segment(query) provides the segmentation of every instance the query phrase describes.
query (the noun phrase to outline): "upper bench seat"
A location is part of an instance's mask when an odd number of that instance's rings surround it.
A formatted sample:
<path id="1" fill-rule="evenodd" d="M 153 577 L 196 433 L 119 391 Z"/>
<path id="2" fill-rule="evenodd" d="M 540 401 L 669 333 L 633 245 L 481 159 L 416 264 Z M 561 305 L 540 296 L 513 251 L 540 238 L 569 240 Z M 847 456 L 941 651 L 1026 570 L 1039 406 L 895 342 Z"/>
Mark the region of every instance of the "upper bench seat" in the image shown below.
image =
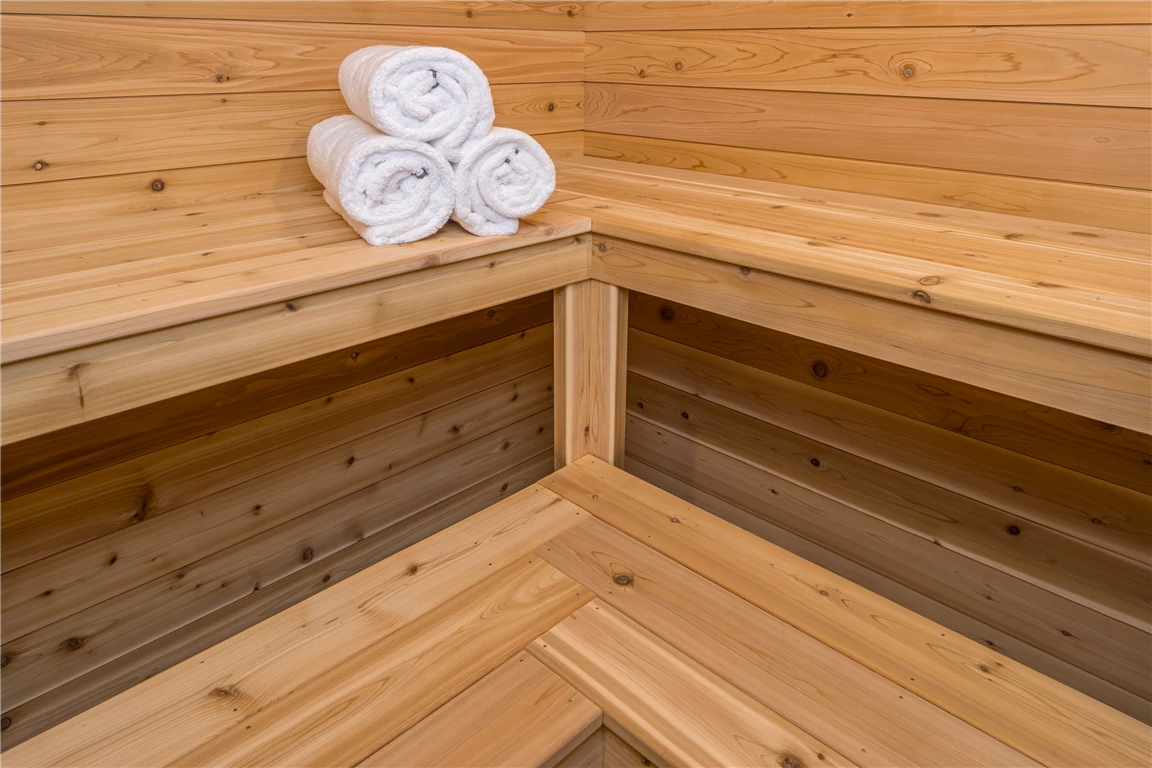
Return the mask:
<path id="1" fill-rule="evenodd" d="M 2 350 L 4 444 L 92 420 L 259 371 L 591 277 L 685 303 L 1150 434 L 1152 268 L 1145 235 L 623 163 L 588 159 L 562 165 L 560 191 L 511 238 L 473 238 L 452 224 L 436 237 L 405 246 L 377 250 L 364 244 L 324 203 L 306 168 L 290 172 L 257 163 L 225 178 L 207 180 L 202 168 L 168 173 L 159 199 L 144 174 L 126 174 L 117 193 L 62 209 L 30 194 L 5 211 Z"/>
<path id="2" fill-rule="evenodd" d="M 592 277 L 716 312 L 1147 433 L 1152 431 L 1152 259 L 1147 235 L 852 194 L 588 158 L 566 170 L 562 189 L 581 197 L 557 203 L 560 209 L 588 212 L 593 220 Z"/>

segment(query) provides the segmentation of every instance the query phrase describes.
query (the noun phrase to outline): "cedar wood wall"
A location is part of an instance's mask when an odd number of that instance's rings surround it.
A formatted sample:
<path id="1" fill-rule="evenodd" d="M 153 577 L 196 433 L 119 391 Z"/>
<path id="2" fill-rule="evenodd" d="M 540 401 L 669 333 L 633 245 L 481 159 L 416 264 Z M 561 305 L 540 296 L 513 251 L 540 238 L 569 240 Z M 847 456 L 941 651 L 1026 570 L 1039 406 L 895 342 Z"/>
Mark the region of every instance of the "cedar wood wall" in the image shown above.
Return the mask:
<path id="1" fill-rule="evenodd" d="M 552 297 L 537 296 L 5 447 L 2 521 L 3 747 L 11 746 L 531 483 L 552 469 Z M 190 15 L 243 15 L 241 4 L 4 4 L 2 89 L 4 258 L 7 279 L 52 279 L 78 267 L 116 271 L 144 258 L 206 259 L 225 246 L 268 240 L 275 247 L 294 248 L 347 239 L 348 230 L 325 210 L 304 159 L 307 129 L 320 119 L 347 111 L 335 84 L 338 62 L 352 50 L 383 41 L 456 47 L 476 59 L 492 82 L 499 124 L 531 131 L 554 156 L 579 153 L 582 122 L 582 21 L 561 10 L 528 7 L 479 13 L 479 25 L 456 3 L 425 3 L 378 17 L 355 4 L 306 4 L 303 17 L 265 3 L 253 19 L 186 18 Z M 229 218 L 217 215 L 220 200 L 232 200 Z M 188 216 L 202 216 L 198 233 L 188 231 Z M 172 10 L 176 18 L 142 18 Z"/>
<path id="2" fill-rule="evenodd" d="M 152 248 L 186 210 L 226 194 L 254 209 L 253 238 L 313 205 L 318 189 L 302 158 L 308 126 L 344 109 L 334 83 L 335 64 L 351 50 L 381 40 L 454 46 L 475 57 L 492 79 L 500 123 L 529 130 L 557 155 L 585 154 L 1146 232 L 1149 196 L 1138 163 L 1146 153 L 1148 28 L 1132 3 L 1000 3 L 992 15 L 970 2 L 805 2 L 792 3 L 408 3 L 333 3 L 231 4 L 227 21 L 201 3 L 56 3 L 52 15 L 4 16 L 3 151 L 5 258 L 23 269 L 61 270 L 86 240 L 132 230 Z M 551 303 L 539 296 L 9 447 L 3 455 L 4 747 L 21 740 L 541 477 L 551 464 Z M 1151 446 L 1143 436 L 650 298 L 632 297 L 627 469 L 1134 715 L 1148 719 L 1146 660 L 1148 580 L 1137 562 L 1148 550 Z M 78 223 L 53 231 L 45 201 Z M 49 243 L 58 260 L 16 261 Z"/>

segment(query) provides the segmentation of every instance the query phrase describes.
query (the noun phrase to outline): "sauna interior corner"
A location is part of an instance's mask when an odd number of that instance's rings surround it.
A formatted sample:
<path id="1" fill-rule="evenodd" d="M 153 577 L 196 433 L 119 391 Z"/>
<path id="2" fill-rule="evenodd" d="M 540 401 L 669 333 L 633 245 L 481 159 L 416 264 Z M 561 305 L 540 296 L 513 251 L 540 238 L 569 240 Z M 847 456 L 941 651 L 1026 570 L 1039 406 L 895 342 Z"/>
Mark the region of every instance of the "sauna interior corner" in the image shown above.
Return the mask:
<path id="1" fill-rule="evenodd" d="M 771 758 L 779 765 L 1148 765 L 1150 751 L 1152 471 L 1149 3 L 1123 0 L 766 2 L 493 2 L 6 0 L 0 20 L 2 221 L 1 740 L 8 765 L 410 764 L 685 765 Z M 324 204 L 302 156 L 309 126 L 343 109 L 334 71 L 347 52 L 378 42 L 448 45 L 474 57 L 491 79 L 500 123 L 530 131 L 559 161 L 558 193 L 511 238 L 472 238 L 454 227 L 406 247 L 368 248 Z M 404 684 L 361 699 L 366 682 L 396 678 Z M 489 696 L 507 703 L 504 719 L 482 720 Z M 765 741 L 764 753 L 739 752 L 743 733 Z M 385 598 L 389 619 L 364 608 Z"/>

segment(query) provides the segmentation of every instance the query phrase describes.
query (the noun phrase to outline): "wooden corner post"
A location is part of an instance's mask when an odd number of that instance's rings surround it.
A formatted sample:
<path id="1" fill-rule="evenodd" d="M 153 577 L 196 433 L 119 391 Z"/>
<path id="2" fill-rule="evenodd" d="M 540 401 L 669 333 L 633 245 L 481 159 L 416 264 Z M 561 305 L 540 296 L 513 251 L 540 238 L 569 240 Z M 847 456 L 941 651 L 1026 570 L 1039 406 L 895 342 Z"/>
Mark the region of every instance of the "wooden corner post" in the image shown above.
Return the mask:
<path id="1" fill-rule="evenodd" d="M 588 453 L 618 466 L 622 464 L 623 452 L 625 383 L 626 379 L 627 291 L 616 286 L 595 280 L 586 280 L 555 290 L 555 467 L 560 468 Z"/>

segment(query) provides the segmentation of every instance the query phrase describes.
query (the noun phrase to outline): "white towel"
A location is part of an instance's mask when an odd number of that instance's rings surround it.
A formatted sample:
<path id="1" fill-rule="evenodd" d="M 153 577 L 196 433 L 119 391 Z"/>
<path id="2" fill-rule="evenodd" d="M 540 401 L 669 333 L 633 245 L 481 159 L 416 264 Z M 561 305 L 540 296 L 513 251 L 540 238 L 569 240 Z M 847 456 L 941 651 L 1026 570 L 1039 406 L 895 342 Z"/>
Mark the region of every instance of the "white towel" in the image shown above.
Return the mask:
<path id="1" fill-rule="evenodd" d="M 380 45 L 358 50 L 344 59 L 339 70 L 339 85 L 346 102 L 353 113 L 385 133 L 396 137 L 433 143 L 451 162 L 459 161 L 461 145 L 471 137 L 483 137 L 493 125 L 495 113 L 489 84 L 481 69 L 465 55 L 447 48 L 414 46 L 404 47 Z"/>
<path id="2" fill-rule="evenodd" d="M 539 143 L 529 135 L 514 129 L 494 127 L 487 136 L 467 142 L 463 148 L 461 161 L 455 165 L 456 199 L 452 218 L 473 234 L 481 236 L 510 235 L 518 231 L 518 219 L 535 213 L 548 199 L 555 189 L 556 174 L 554 164 Z"/>
<path id="3" fill-rule="evenodd" d="M 328 118 L 312 127 L 308 137 L 307 158 L 311 171 L 326 189 L 325 199 L 372 245 L 412 242 L 433 234 L 445 224 L 453 208 L 454 176 L 451 166 L 439 152 L 427 144 L 384 135 L 352 114 Z"/>

